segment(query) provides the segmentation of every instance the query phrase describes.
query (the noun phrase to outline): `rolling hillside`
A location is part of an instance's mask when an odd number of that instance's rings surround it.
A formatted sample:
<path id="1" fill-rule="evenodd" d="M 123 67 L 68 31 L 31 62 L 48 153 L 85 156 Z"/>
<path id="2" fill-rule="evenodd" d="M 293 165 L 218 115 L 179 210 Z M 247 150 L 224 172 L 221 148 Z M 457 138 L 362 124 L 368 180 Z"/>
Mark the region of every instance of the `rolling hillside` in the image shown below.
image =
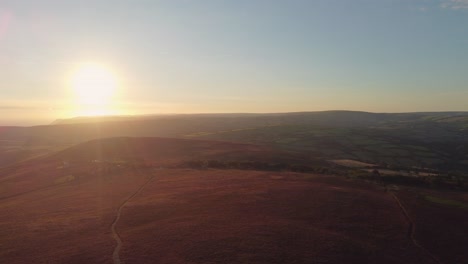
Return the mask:
<path id="1" fill-rule="evenodd" d="M 318 263 L 456 263 L 467 257 L 462 245 L 468 242 L 461 231 L 467 228 L 464 221 L 467 211 L 463 206 L 468 202 L 466 195 L 455 192 L 450 193 L 415 189 L 394 189 L 336 176 L 257 169 L 219 169 L 186 167 L 188 160 L 246 161 L 262 163 L 293 162 L 313 162 L 294 152 L 281 151 L 258 145 L 199 140 L 152 138 L 111 138 L 86 142 L 49 155 L 0 169 L 0 208 L 3 213 L 0 218 L 0 235 L 2 239 L 0 259 L 9 263 L 41 262 L 50 263 L 195 263 L 308 263 L 312 260 Z M 424 222 L 424 218 L 434 219 L 429 223 Z"/>
<path id="2" fill-rule="evenodd" d="M 193 138 L 261 144 L 298 151 L 324 159 L 353 159 L 369 162 L 390 164 L 394 166 L 409 166 L 428 167 L 445 170 L 459 170 L 466 171 L 468 164 L 468 112 L 412 113 L 390 114 L 344 111 L 263 114 L 206 114 L 89 118 L 81 118 L 57 121 L 54 125 L 30 127 L 4 127 L 0 129 L 0 167 L 42 154 L 48 153 L 93 139 L 113 137 L 156 137 Z"/>

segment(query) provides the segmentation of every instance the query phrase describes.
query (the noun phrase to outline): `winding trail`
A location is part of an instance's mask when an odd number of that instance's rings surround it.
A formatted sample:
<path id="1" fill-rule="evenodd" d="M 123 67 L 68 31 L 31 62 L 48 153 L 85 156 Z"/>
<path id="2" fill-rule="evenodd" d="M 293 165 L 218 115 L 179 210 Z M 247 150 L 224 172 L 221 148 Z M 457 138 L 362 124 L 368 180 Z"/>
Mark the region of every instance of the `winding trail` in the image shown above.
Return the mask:
<path id="1" fill-rule="evenodd" d="M 117 211 L 117 214 L 111 226 L 112 237 L 113 237 L 117 244 L 113 252 L 113 263 L 116 264 L 120 264 L 122 263 L 120 259 L 120 251 L 122 247 L 122 241 L 117 231 L 116 230 L 116 226 L 121 217 L 121 213 L 123 208 L 128 202 L 142 191 L 146 185 L 147 185 L 153 180 L 154 176 L 154 174 L 131 195 L 120 205 Z"/>
<path id="2" fill-rule="evenodd" d="M 428 250 L 421 245 L 415 238 L 415 227 L 414 223 L 408 213 L 406 209 L 403 205 L 400 200 L 394 193 L 395 192 L 390 192 L 390 193 L 396 201 L 398 205 L 403 213 L 409 225 L 407 235 L 415 246 L 419 248 L 435 261 L 435 263 L 442 264 L 442 262 L 434 255 Z"/>

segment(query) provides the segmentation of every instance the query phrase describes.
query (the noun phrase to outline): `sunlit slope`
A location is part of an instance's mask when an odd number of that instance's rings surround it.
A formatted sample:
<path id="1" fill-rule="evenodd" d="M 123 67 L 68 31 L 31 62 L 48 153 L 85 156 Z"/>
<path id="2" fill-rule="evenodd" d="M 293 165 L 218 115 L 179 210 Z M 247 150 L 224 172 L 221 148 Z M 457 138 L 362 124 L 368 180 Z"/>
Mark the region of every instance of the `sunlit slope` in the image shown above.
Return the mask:
<path id="1" fill-rule="evenodd" d="M 295 153 L 275 150 L 265 146 L 247 144 L 216 141 L 163 138 L 138 138 L 123 137 L 94 140 L 85 142 L 58 152 L 0 169 L 0 182 L 2 186 L 0 190 L 0 198 L 19 194 L 56 185 L 68 181 L 80 180 L 85 181 L 92 178 L 101 173 L 122 172 L 133 168 L 162 167 L 177 167 L 182 166 L 189 161 L 206 161 L 210 160 L 229 161 L 248 161 L 305 164 L 314 160 Z"/>

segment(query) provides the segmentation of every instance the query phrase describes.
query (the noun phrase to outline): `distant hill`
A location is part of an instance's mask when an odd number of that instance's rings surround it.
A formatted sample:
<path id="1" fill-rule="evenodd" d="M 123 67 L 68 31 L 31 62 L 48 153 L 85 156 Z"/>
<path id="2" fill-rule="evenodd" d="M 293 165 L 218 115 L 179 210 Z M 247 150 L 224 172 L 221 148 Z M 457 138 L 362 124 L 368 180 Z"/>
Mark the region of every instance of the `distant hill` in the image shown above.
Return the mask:
<path id="1" fill-rule="evenodd" d="M 366 162 L 410 166 L 432 166 L 463 169 L 468 166 L 468 112 L 386 113 L 375 113 L 352 111 L 324 111 L 316 112 L 253 114 L 238 113 L 228 114 L 185 114 L 99 117 L 83 117 L 56 121 L 53 125 L 26 127 L 0 127 L 0 167 L 19 161 L 45 154 L 93 139 L 116 137 L 161 137 L 202 139 L 260 144 L 297 151 L 326 159 L 354 159 Z"/>
<path id="2" fill-rule="evenodd" d="M 329 111 L 303 112 L 279 113 L 225 113 L 203 114 L 172 114 L 150 115 L 118 116 L 79 117 L 67 119 L 60 119 L 53 122 L 52 125 L 69 124 L 96 123 L 110 122 L 145 121 L 169 120 L 204 119 L 217 119 L 221 118 L 230 119 L 235 119 L 246 122 L 253 119 L 262 124 L 311 124 L 331 126 L 365 126 L 384 122 L 423 121 L 450 122 L 468 122 L 468 112 L 425 112 L 403 113 L 376 113 L 357 111 L 335 110 Z"/>
<path id="3" fill-rule="evenodd" d="M 296 125 L 325 128 L 367 128 L 374 127 L 396 129 L 417 127 L 443 129 L 448 129 L 452 131 L 466 131 L 468 127 L 468 112 L 413 113 L 399 113 L 395 114 L 346 111 L 326 111 L 318 112 L 279 113 L 267 114 L 198 114 L 151 116 L 109 117 L 83 118 L 63 120 L 54 125 L 29 127 L 30 128 L 7 128 L 5 134 L 10 138 L 27 138 L 28 144 L 77 143 L 96 138 L 127 136 L 141 137 L 145 136 L 182 137 L 199 133 L 209 133 L 266 127 L 275 127 Z M 432 137 L 447 136 L 446 134 L 438 135 L 437 131 L 431 131 Z M 0 134 L 0 141 L 4 135 Z"/>

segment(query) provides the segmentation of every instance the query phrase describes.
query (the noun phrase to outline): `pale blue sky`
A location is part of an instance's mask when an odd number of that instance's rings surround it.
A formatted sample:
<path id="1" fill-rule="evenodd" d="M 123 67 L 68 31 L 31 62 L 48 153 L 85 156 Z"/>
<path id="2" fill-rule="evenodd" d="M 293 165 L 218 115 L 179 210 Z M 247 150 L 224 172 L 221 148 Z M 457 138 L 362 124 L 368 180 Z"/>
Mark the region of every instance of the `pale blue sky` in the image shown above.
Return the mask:
<path id="1" fill-rule="evenodd" d="M 116 0 L 100 1 L 0 0 L 0 124 L 38 124 L 73 115 L 65 110 L 73 99 L 66 79 L 79 63 L 91 61 L 103 64 L 118 76 L 119 88 L 114 104 L 124 113 L 211 112 L 274 112 L 342 109 L 381 112 L 468 110 L 468 0 L 310 0 L 296 1 L 250 0 L 120 1 Z"/>

